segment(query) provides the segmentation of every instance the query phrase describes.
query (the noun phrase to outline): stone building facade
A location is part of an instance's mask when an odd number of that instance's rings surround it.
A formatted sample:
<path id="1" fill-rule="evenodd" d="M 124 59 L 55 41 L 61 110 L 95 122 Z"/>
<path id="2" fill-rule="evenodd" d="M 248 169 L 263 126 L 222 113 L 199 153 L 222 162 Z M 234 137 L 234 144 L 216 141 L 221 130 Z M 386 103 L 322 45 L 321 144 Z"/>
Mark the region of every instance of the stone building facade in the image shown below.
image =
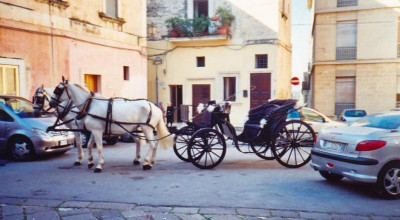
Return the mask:
<path id="1" fill-rule="evenodd" d="M 330 116 L 338 115 L 343 108 L 354 108 L 363 109 L 370 113 L 374 113 L 392 109 L 400 104 L 400 85 L 399 32 L 400 2 L 393 0 L 338 0 L 334 1 L 328 0 L 319 0 L 314 2 L 315 17 L 313 27 L 313 40 L 314 44 L 313 55 L 313 65 L 311 74 L 313 107 Z"/>
<path id="2" fill-rule="evenodd" d="M 0 6 L 0 94 L 19 95 L 30 99 L 37 86 L 54 87 L 61 81 L 61 75 L 72 81 L 84 83 L 92 90 L 106 96 L 121 96 L 133 98 L 147 98 L 147 75 L 146 32 L 146 0 L 106 0 L 90 1 L 68 0 L 2 0 Z"/>
<path id="3" fill-rule="evenodd" d="M 291 58 L 290 27 L 291 23 L 290 11 L 291 0 L 251 0 L 247 1 L 235 0 L 147 0 L 147 10 L 149 59 L 148 66 L 148 78 L 149 98 L 162 103 L 165 107 L 167 102 L 171 102 L 175 107 L 182 105 L 196 105 L 200 102 L 229 100 L 232 106 L 231 120 L 234 125 L 240 126 L 249 109 L 269 99 L 284 98 L 290 98 L 291 94 L 290 80 Z M 221 20 L 212 21 L 205 33 L 200 36 L 171 36 L 170 30 L 166 25 L 166 20 L 172 17 L 187 19 L 199 17 L 201 13 L 208 17 L 214 17 L 219 8 L 227 9 L 234 17 L 229 34 L 219 33 L 217 30 Z M 193 109 L 189 108 L 189 118 L 194 115 Z M 163 63 L 155 63 L 156 59 Z M 174 118 L 179 120 L 179 114 Z"/>

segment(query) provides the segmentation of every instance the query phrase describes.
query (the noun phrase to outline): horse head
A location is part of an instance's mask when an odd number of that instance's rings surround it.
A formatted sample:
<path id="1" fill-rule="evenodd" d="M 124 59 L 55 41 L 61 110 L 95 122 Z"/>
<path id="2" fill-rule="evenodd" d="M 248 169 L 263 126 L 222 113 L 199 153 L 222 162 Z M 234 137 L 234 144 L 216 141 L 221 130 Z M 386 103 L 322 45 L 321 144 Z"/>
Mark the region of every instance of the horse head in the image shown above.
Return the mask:
<path id="1" fill-rule="evenodd" d="M 68 82 L 69 81 L 65 80 L 64 75 L 62 78 L 62 82 L 58 83 L 60 84 L 55 87 L 52 97 L 51 95 L 50 106 L 53 108 L 58 107 L 56 106 L 65 100 L 70 99 L 71 99 L 69 95 L 67 87 L 68 87 Z"/>

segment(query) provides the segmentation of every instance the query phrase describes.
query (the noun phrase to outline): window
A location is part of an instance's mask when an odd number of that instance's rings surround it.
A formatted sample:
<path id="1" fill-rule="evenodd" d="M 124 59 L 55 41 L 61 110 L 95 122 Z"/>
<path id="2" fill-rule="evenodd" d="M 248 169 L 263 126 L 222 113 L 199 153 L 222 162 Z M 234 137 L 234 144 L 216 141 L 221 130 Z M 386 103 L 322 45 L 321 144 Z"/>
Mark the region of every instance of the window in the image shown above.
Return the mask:
<path id="1" fill-rule="evenodd" d="M 268 56 L 267 54 L 264 54 L 260 55 L 256 55 L 256 68 L 268 68 Z"/>
<path id="2" fill-rule="evenodd" d="M 307 109 L 301 109 L 301 113 L 303 117 L 303 118 L 305 121 L 320 122 L 324 122 L 325 120 L 322 116 L 315 112 Z"/>
<path id="3" fill-rule="evenodd" d="M 348 76 L 350 77 L 337 77 L 336 80 L 335 102 L 335 115 L 339 115 L 342 110 L 347 109 L 355 108 L 355 77 L 353 76 L 354 77 Z"/>
<path id="4" fill-rule="evenodd" d="M 123 66 L 123 76 L 124 80 L 128 81 L 129 79 L 130 74 L 129 73 L 129 66 Z"/>
<path id="5" fill-rule="evenodd" d="M 0 65 L 0 94 L 9 95 L 19 95 L 19 79 L 18 66 L 8 65 Z"/>
<path id="6" fill-rule="evenodd" d="M 114 18 L 118 18 L 118 0 L 105 0 L 105 11 L 106 15 Z"/>
<path id="7" fill-rule="evenodd" d="M 199 17 L 203 16 L 207 17 L 209 16 L 208 9 L 208 0 L 193 0 L 193 7 L 194 17 Z"/>
<path id="8" fill-rule="evenodd" d="M 9 115 L 2 109 L 0 109 L 0 121 L 12 122 L 13 120 L 13 118 Z"/>
<path id="9" fill-rule="evenodd" d="M 85 83 L 87 88 L 91 91 L 95 93 L 101 92 L 100 91 L 100 81 L 101 79 L 99 75 L 85 74 Z"/>
<path id="10" fill-rule="evenodd" d="M 205 57 L 196 57 L 197 61 L 197 67 L 205 67 Z"/>
<path id="11" fill-rule="evenodd" d="M 224 96 L 224 101 L 236 101 L 236 77 L 223 77 L 224 87 L 223 86 L 224 92 L 223 90 Z"/>
<path id="12" fill-rule="evenodd" d="M 336 46 L 337 44 L 336 53 L 336 60 L 355 60 L 356 58 L 357 40 L 357 21 L 343 21 L 341 22 L 337 22 L 337 31 Z"/>
<path id="13" fill-rule="evenodd" d="M 341 7 L 352 6 L 358 5 L 358 0 L 337 0 L 337 7 Z"/>

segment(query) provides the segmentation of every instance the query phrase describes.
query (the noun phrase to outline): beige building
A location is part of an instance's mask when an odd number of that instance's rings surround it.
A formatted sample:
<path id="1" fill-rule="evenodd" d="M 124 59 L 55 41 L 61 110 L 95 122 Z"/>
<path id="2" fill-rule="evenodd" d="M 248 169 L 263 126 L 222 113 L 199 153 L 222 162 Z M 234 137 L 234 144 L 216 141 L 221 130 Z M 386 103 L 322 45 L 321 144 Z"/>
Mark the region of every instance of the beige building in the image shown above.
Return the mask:
<path id="1" fill-rule="evenodd" d="M 37 86 L 54 87 L 61 81 L 61 76 L 64 76 L 71 81 L 85 83 L 92 91 L 100 93 L 105 96 L 122 96 L 132 98 L 147 98 L 147 73 L 146 34 L 146 0 L 101 0 L 91 1 L 69 0 L 1 0 L 0 5 L 0 94 L 19 95 L 30 99 Z"/>
<path id="2" fill-rule="evenodd" d="M 188 105 L 196 106 L 200 102 L 206 102 L 210 100 L 222 101 L 227 100 L 232 104 L 231 121 L 235 126 L 241 126 L 249 109 L 264 103 L 267 99 L 290 98 L 291 94 L 290 80 L 291 76 L 291 45 L 290 41 L 291 21 L 290 12 L 291 0 L 173 0 L 147 0 L 148 32 L 149 37 L 148 86 L 149 99 L 161 102 L 165 108 L 167 102 L 171 102 L 173 106 Z M 182 19 L 180 24 L 187 22 L 195 22 L 203 16 L 214 20 L 203 30 L 198 31 L 196 26 L 189 27 L 189 34 L 181 29 L 178 35 L 172 29 L 167 27 L 165 21 L 173 17 Z M 223 16 L 217 13 L 221 8 L 235 17 L 228 33 L 221 32 L 219 27 L 222 26 Z M 179 119 L 185 112 L 177 112 L 174 119 Z M 189 108 L 189 119 L 193 114 L 193 109 Z M 215 14 L 220 16 L 215 18 Z"/>
<path id="3" fill-rule="evenodd" d="M 399 47 L 400 39 L 399 30 L 400 2 L 395 0 L 317 0 L 313 3 L 315 14 L 313 28 L 313 64 L 311 73 L 312 91 L 312 106 L 330 117 L 339 114 L 342 109 L 349 108 L 365 109 L 370 114 L 395 108 L 400 102 L 400 70 Z"/>

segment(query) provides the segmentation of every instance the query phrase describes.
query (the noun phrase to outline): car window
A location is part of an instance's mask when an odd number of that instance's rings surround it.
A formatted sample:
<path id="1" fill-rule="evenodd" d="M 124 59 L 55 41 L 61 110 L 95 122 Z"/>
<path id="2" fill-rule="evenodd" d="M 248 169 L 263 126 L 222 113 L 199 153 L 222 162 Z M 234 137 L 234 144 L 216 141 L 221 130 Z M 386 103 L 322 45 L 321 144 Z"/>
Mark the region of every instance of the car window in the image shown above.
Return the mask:
<path id="1" fill-rule="evenodd" d="M 370 116 L 367 116 L 359 120 L 351 125 L 351 126 L 356 127 L 369 127 L 387 129 L 397 129 L 400 125 L 400 116 L 398 115 L 374 115 Z"/>
<path id="2" fill-rule="evenodd" d="M 287 116 L 288 119 L 294 119 L 292 118 L 299 119 L 301 118 L 300 115 L 299 111 L 295 110 L 292 110 L 292 112 L 291 110 Z"/>
<path id="3" fill-rule="evenodd" d="M 4 110 L 0 108 L 0 121 L 12 122 L 13 120 L 13 118 L 9 115 L 8 114 L 8 113 L 4 111 Z"/>
<path id="4" fill-rule="evenodd" d="M 304 120 L 307 121 L 320 122 L 324 122 L 324 118 L 320 115 L 313 111 L 306 109 L 301 109 L 301 113 L 303 117 Z"/>
<path id="5" fill-rule="evenodd" d="M 348 110 L 343 114 L 347 117 L 362 117 L 366 116 L 366 112 L 363 110 Z"/>
<path id="6" fill-rule="evenodd" d="M 1 98 L 0 101 L 4 103 L 6 107 L 7 107 L 15 113 L 20 117 L 23 118 L 27 118 L 34 117 L 33 110 L 33 104 L 24 100 L 15 98 Z"/>

